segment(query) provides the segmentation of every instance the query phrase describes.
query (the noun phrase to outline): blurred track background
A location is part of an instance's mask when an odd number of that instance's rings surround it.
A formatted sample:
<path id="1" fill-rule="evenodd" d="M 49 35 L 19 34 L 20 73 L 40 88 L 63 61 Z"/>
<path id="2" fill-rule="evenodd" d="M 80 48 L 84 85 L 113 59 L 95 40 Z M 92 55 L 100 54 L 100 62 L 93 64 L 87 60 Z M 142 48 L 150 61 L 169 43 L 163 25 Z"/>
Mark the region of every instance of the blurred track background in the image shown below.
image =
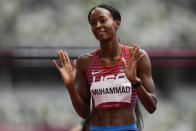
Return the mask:
<path id="1" fill-rule="evenodd" d="M 121 12 L 122 20 L 119 35 L 121 42 L 132 46 L 135 43 L 139 43 L 143 49 L 147 51 L 150 57 L 152 65 L 152 73 L 156 88 L 158 100 L 158 109 L 154 114 L 150 115 L 141 107 L 144 119 L 144 131 L 195 131 L 196 127 L 195 123 L 196 119 L 196 31 L 196 4 L 195 0 L 123 0 L 24 0 L 0 0 L 0 131 L 67 131 L 72 127 L 78 124 L 82 121 L 75 112 L 71 104 L 69 96 L 59 74 L 52 64 L 53 59 L 58 59 L 57 53 L 59 49 L 67 51 L 72 60 L 76 58 L 83 53 L 95 50 L 99 45 L 98 41 L 94 38 L 87 20 L 88 11 L 97 4 L 106 3 L 110 4 L 117 8 Z"/>

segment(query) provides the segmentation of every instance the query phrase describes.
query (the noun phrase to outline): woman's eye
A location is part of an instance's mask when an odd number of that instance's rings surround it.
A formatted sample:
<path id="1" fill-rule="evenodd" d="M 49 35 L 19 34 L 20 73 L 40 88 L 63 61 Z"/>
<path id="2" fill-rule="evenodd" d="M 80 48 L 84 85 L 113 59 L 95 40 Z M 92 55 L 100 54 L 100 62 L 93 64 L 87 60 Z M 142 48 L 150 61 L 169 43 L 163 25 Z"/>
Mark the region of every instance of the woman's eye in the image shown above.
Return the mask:
<path id="1" fill-rule="evenodd" d="M 94 22 L 90 22 L 91 26 L 95 25 L 95 23 Z"/>
<path id="2" fill-rule="evenodd" d="M 107 19 L 101 19 L 102 24 L 103 23 L 107 21 Z"/>

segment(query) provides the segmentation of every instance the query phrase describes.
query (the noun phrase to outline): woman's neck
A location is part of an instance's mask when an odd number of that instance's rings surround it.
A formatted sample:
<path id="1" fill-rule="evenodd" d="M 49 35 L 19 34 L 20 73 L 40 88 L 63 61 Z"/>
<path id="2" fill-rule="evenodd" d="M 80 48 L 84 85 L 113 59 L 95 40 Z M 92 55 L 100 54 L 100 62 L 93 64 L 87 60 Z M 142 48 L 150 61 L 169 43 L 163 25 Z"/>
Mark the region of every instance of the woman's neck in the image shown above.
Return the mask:
<path id="1" fill-rule="evenodd" d="M 101 42 L 100 41 L 101 50 L 100 57 L 106 59 L 104 58 L 108 59 L 106 58 L 113 59 L 118 59 L 120 55 L 121 58 L 122 51 L 120 43 L 119 44 L 118 40 L 111 40 L 113 41 Z"/>

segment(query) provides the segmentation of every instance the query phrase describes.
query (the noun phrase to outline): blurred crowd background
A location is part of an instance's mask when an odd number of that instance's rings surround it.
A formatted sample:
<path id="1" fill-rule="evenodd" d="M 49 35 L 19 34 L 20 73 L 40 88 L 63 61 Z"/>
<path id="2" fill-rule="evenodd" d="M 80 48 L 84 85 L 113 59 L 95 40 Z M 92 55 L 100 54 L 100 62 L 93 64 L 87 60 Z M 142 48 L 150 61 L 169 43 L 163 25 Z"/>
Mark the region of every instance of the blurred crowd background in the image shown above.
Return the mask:
<path id="1" fill-rule="evenodd" d="M 158 99 L 158 110 L 150 116 L 141 105 L 144 121 L 144 131 L 195 131 L 196 127 L 195 123 L 196 119 L 196 47 L 196 0 L 95 0 L 0 0 L 0 131 L 67 131 L 74 126 L 81 123 L 82 119 L 76 114 L 73 108 L 68 94 L 59 74 L 52 64 L 52 59 L 58 59 L 57 53 L 60 48 L 68 52 L 72 60 L 76 58 L 83 53 L 97 49 L 99 47 L 99 43 L 94 37 L 87 19 L 88 11 L 95 6 L 103 3 L 110 4 L 120 10 L 122 18 L 121 26 L 119 30 L 119 36 L 122 43 L 127 44 L 131 46 L 135 43 L 139 43 L 143 49 L 148 52 L 152 63 L 152 73 L 156 88 L 156 92 Z"/>

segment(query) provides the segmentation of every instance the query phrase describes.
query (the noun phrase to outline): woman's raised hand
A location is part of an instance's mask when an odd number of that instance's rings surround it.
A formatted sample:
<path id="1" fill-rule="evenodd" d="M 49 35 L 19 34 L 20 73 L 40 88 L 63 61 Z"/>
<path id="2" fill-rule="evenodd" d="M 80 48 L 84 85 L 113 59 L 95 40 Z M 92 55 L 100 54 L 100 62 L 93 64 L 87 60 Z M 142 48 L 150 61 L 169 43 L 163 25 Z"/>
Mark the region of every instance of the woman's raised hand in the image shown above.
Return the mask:
<path id="1" fill-rule="evenodd" d="M 67 53 L 62 51 L 61 49 L 58 53 L 61 65 L 61 66 L 60 68 L 55 60 L 53 60 L 53 63 L 57 69 L 58 69 L 65 84 L 67 88 L 71 86 L 70 85 L 74 84 L 75 82 L 77 72 L 76 67 L 76 60 L 74 60 L 73 65 L 71 65 L 69 57 Z"/>
<path id="2" fill-rule="evenodd" d="M 132 49 L 129 61 L 128 60 L 128 65 L 126 65 L 126 62 L 124 58 L 122 58 L 122 62 L 125 72 L 126 75 L 128 80 L 133 84 L 137 83 L 140 79 L 137 77 L 137 65 L 138 63 L 144 55 L 145 54 L 139 54 L 139 52 L 140 46 L 137 44 L 136 43 Z"/>

